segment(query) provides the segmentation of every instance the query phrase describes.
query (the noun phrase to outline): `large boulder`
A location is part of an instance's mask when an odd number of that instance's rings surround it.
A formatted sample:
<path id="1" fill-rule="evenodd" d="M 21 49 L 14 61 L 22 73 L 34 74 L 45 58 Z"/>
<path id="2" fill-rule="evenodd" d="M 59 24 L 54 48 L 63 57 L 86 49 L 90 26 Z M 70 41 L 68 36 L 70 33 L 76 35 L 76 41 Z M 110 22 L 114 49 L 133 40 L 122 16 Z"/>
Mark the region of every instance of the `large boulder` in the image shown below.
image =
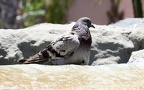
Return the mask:
<path id="1" fill-rule="evenodd" d="M 7 90 L 143 90 L 144 88 L 144 77 L 143 79 L 144 73 L 144 67 L 140 66 L 125 64 L 118 64 L 120 65 L 113 64 L 115 65 L 111 65 L 91 66 L 87 66 L 69 65 L 59 66 L 31 65 L 16 65 L 0 66 L 0 89 Z"/>
<path id="2" fill-rule="evenodd" d="M 9 29 L 1 29 L 0 32 L 0 42 L 1 40 L 0 47 L 0 64 L 16 64 L 18 59 L 20 59 L 24 57 L 29 57 L 27 56 L 33 55 L 40 51 L 41 49 L 46 47 L 51 41 L 57 38 L 58 38 L 59 35 L 64 33 L 65 32 L 69 31 L 70 25 L 59 25 L 49 24 L 43 23 L 45 24 L 36 25 L 28 28 L 22 29 L 15 29 L 17 30 Z"/>
<path id="3" fill-rule="evenodd" d="M 27 56 L 33 55 L 40 51 L 41 49 L 46 47 L 52 40 L 54 40 L 60 36 L 60 35 L 66 33 L 64 32 L 69 32 L 74 24 L 74 23 L 62 25 L 56 24 L 51 24 L 43 23 L 45 24 L 36 25 L 28 28 L 15 30 L 10 29 L 6 30 L 0 30 L 0 42 L 1 40 L 0 47 L 0 64 L 16 64 L 18 59 L 20 59 L 24 57 L 29 57 Z M 90 61 L 90 65 L 100 65 L 104 64 L 121 63 L 126 63 L 128 60 L 134 48 L 134 46 L 132 42 L 128 37 L 132 30 L 126 29 L 121 28 L 113 26 L 95 25 L 96 28 L 94 29 L 91 28 L 92 38 L 93 41 L 91 51 Z"/>

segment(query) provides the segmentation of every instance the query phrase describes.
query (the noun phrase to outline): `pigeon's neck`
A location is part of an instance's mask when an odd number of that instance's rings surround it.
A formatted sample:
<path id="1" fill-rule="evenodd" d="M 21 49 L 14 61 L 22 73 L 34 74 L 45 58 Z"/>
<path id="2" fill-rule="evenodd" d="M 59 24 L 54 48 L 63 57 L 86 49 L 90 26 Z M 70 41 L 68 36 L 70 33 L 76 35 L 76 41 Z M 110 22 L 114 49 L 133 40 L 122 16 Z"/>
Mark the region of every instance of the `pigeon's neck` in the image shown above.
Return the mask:
<path id="1" fill-rule="evenodd" d="M 92 40 L 91 36 L 89 37 L 85 38 L 87 39 L 83 38 L 79 38 L 81 46 L 82 45 L 86 45 L 91 46 L 92 42 Z"/>
<path id="2" fill-rule="evenodd" d="M 73 32 L 73 33 L 78 35 L 79 39 L 81 42 L 82 43 L 90 44 L 91 46 L 92 41 L 90 32 L 88 26 L 85 25 L 81 23 L 76 23 L 73 27 L 71 32 Z"/>

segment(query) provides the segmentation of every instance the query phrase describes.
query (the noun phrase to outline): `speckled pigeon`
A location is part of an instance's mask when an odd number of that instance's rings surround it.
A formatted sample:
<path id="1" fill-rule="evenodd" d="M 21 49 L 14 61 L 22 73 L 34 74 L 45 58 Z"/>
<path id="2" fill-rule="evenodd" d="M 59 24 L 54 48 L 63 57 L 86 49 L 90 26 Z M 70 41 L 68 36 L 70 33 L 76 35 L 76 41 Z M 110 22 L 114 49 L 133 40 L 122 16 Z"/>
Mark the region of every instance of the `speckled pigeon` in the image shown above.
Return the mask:
<path id="1" fill-rule="evenodd" d="M 17 61 L 26 64 L 30 64 L 34 63 L 41 64 L 46 64 L 44 63 L 49 62 L 54 65 L 62 65 L 71 64 L 84 65 L 88 65 L 89 63 L 90 52 L 92 40 L 91 35 L 89 29 L 91 27 L 95 28 L 92 24 L 90 19 L 87 17 L 81 17 L 72 28 L 70 32 L 57 39 L 57 40 L 52 42 L 45 48 L 38 53 L 33 56 L 31 56 L 28 58 L 19 60 Z"/>

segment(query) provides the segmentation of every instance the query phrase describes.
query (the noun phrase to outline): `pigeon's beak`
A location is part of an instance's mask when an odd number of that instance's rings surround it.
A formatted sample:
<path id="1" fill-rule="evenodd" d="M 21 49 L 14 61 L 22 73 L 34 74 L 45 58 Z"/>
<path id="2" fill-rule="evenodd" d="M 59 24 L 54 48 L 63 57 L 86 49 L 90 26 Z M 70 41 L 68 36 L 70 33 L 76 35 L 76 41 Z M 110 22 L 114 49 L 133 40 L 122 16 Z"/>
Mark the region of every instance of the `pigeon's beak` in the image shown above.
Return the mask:
<path id="1" fill-rule="evenodd" d="M 94 25 L 91 24 L 91 27 L 95 28 Z"/>

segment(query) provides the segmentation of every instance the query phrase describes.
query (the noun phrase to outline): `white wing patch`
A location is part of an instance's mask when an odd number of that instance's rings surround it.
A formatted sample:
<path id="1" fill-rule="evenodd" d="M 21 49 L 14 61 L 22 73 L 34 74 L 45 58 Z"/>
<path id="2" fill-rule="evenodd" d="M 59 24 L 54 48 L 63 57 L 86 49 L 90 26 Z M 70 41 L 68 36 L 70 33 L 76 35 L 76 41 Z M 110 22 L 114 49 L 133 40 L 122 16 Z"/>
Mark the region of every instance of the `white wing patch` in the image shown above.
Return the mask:
<path id="1" fill-rule="evenodd" d="M 78 36 L 77 35 L 73 35 L 69 34 L 71 35 L 65 35 L 60 38 L 54 42 L 51 43 L 52 46 L 55 51 L 61 55 L 65 57 L 66 57 L 75 51 L 76 51 L 80 44 L 79 39 L 78 41 Z"/>

